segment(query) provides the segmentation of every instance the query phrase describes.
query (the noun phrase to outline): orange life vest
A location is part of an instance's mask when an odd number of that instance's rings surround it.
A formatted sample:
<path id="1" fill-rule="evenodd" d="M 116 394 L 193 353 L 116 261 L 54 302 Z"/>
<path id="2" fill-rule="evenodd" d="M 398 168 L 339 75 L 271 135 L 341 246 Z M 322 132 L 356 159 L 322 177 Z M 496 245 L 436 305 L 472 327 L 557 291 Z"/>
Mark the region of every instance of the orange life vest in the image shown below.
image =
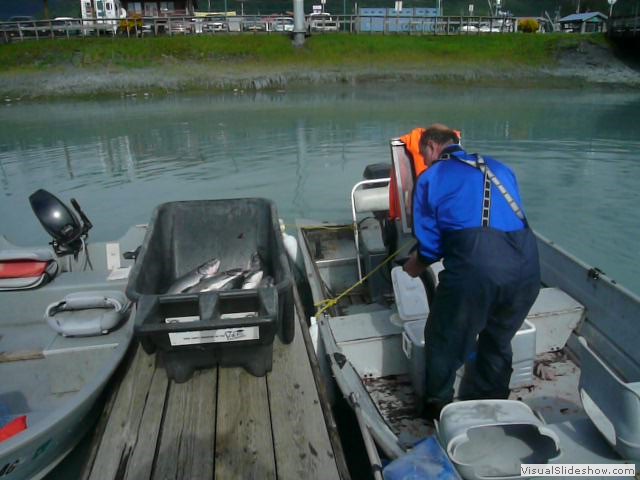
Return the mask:
<path id="1" fill-rule="evenodd" d="M 409 133 L 399 138 L 405 145 L 405 147 L 411 158 L 414 172 L 414 178 L 416 178 L 428 168 L 424 158 L 420 150 L 420 140 L 425 130 L 424 128 L 416 128 Z M 391 170 L 389 192 L 389 217 L 392 221 L 400 218 L 400 204 L 395 175 L 395 170 L 393 167 Z M 461 131 L 454 130 L 460 140 L 461 138 Z"/>

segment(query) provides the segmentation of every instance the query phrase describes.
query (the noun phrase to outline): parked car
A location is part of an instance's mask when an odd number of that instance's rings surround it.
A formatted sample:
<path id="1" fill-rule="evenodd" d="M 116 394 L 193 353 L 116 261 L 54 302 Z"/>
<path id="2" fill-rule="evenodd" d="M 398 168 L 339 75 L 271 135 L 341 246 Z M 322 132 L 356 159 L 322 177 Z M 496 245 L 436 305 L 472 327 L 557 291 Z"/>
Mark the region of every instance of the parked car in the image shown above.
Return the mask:
<path id="1" fill-rule="evenodd" d="M 36 19 L 31 16 L 13 16 L 8 19 L 7 23 L 3 23 L 3 33 L 6 33 L 10 37 L 21 37 L 21 33 L 23 37 L 32 37 L 36 36 L 36 31 L 38 36 L 46 36 L 50 34 L 48 26 L 39 25 Z"/>
<path id="2" fill-rule="evenodd" d="M 79 35 L 82 31 L 82 26 L 80 21 L 76 19 L 69 17 L 57 17 L 52 20 L 51 25 L 52 31 L 55 36 L 75 36 Z"/>
<path id="3" fill-rule="evenodd" d="M 228 32 L 229 30 L 229 25 L 226 18 L 221 16 L 206 16 L 203 21 L 203 33 Z"/>
<path id="4" fill-rule="evenodd" d="M 276 32 L 294 32 L 294 19 L 291 17 L 276 17 L 272 22 L 272 30 Z"/>
<path id="5" fill-rule="evenodd" d="M 243 31 L 253 31 L 251 32 L 267 31 L 266 21 L 258 18 L 244 18 L 242 22 L 242 27 Z"/>
<path id="6" fill-rule="evenodd" d="M 190 21 L 185 19 L 172 19 L 166 23 L 166 32 L 172 34 L 187 34 L 192 33 L 193 27 Z"/>
<path id="7" fill-rule="evenodd" d="M 486 24 L 482 24 L 479 28 L 479 31 L 485 33 L 501 33 L 501 30 L 499 26 Z"/>
<path id="8" fill-rule="evenodd" d="M 313 32 L 338 32 L 338 24 L 332 17 L 329 13 L 324 12 L 322 13 L 312 13 L 308 16 L 307 21 L 307 27 L 308 31 Z"/>

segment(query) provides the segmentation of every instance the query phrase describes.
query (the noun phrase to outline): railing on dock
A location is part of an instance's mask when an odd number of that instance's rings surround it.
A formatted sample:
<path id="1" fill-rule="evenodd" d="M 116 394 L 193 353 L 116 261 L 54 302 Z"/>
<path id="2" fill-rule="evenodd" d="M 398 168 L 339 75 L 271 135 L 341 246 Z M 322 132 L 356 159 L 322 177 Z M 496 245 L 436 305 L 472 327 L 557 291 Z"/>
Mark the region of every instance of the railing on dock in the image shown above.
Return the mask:
<path id="1" fill-rule="evenodd" d="M 0 43 L 9 43 L 16 41 L 102 37 L 125 37 L 134 38 L 152 36 L 241 34 L 292 34 L 292 25 L 282 24 L 282 16 L 220 16 L 214 17 L 177 16 L 148 17 L 134 16 L 118 19 L 92 19 L 70 18 L 46 20 L 29 20 L 0 22 Z M 517 19 L 500 17 L 466 17 L 462 16 L 436 17 L 411 17 L 388 14 L 383 16 L 351 15 L 332 15 L 331 19 L 307 21 L 305 27 L 310 34 L 350 33 L 354 34 L 411 35 L 475 35 L 517 32 Z"/>
<path id="2" fill-rule="evenodd" d="M 640 14 L 634 15 L 612 17 L 608 23 L 608 35 L 612 37 L 640 37 Z"/>

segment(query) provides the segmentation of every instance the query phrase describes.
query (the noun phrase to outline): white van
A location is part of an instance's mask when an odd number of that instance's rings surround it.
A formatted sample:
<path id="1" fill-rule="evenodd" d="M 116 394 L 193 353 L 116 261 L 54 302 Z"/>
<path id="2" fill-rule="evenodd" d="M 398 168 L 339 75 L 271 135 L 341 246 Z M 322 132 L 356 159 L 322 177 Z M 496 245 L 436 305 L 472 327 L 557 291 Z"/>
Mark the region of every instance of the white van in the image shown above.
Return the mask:
<path id="1" fill-rule="evenodd" d="M 320 12 L 318 13 L 311 13 L 307 18 L 307 30 L 311 32 L 338 32 L 338 24 L 332 17 L 329 13 L 325 12 Z"/>

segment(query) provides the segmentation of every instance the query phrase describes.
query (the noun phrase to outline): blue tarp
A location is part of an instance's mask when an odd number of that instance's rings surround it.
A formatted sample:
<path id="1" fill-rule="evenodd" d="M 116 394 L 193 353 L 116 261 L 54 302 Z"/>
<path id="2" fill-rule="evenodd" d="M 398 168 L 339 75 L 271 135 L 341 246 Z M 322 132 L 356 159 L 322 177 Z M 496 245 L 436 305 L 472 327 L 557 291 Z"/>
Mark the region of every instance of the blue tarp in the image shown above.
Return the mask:
<path id="1" fill-rule="evenodd" d="M 385 480 L 399 480 L 409 478 L 417 480 L 421 479 L 428 480 L 461 480 L 459 475 L 435 436 L 432 435 L 416 444 L 408 453 L 394 460 L 383 468 L 383 475 Z"/>

